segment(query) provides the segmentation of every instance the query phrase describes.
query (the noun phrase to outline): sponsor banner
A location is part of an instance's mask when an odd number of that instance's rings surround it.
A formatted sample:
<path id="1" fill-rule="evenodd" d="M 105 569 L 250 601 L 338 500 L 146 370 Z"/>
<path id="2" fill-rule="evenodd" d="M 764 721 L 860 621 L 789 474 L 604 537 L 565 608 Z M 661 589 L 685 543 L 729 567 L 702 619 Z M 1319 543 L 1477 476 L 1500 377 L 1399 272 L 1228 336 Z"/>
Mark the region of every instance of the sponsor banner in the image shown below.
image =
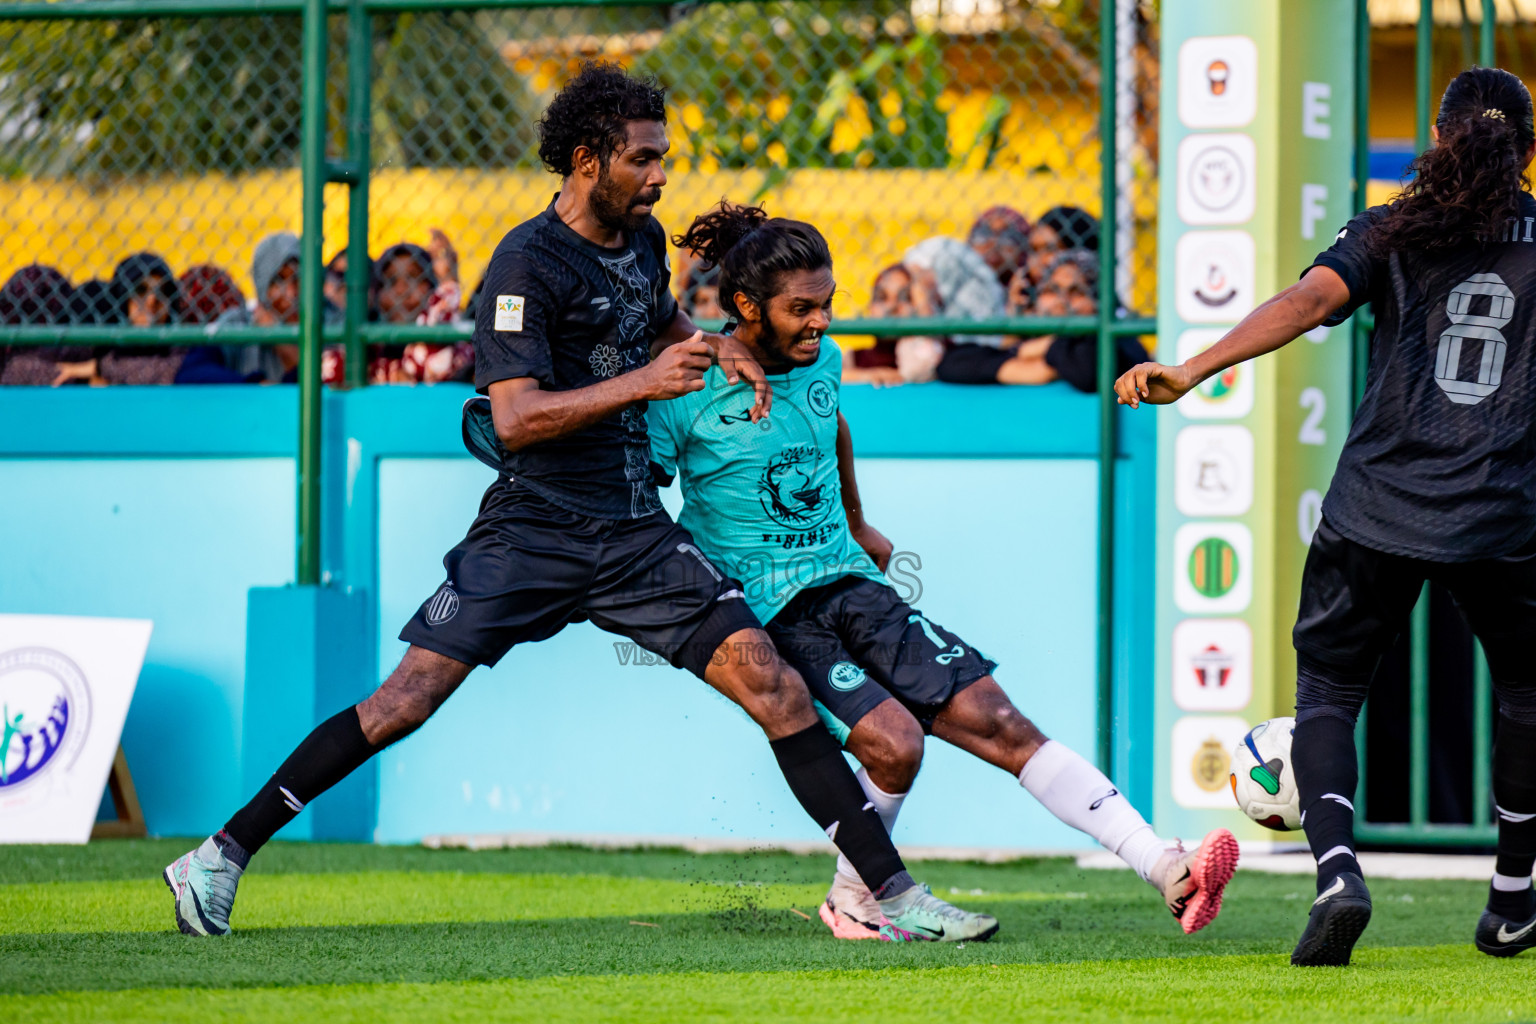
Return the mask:
<path id="1" fill-rule="evenodd" d="M 1349 329 L 1318 330 L 1280 350 L 1207 378 L 1175 405 L 1159 409 L 1156 767 L 1155 824 L 1167 834 L 1196 835 L 1222 824 L 1249 838 L 1265 834 L 1237 814 L 1221 764 L 1250 724 L 1291 711 L 1295 661 L 1290 641 L 1305 556 L 1349 421 Z M 1350 216 L 1354 96 L 1353 15 L 1343 0 L 1165 0 L 1160 9 L 1162 64 L 1160 135 L 1164 181 L 1158 212 L 1158 320 L 1160 360 L 1182 363 L 1215 344 L 1259 304 L 1296 280 Z"/>
<path id="2" fill-rule="evenodd" d="M 1254 446 L 1253 436 L 1247 427 L 1239 425 L 1200 425 L 1183 427 L 1175 439 L 1175 500 L 1179 511 L 1188 516 L 1240 516 L 1249 512 L 1253 504 Z"/>
<path id="3" fill-rule="evenodd" d="M 0 782 L 0 843 L 83 843 L 88 840 L 102 797 L 153 627 L 150 621 L 56 616 L 0 615 Z"/>
<path id="4" fill-rule="evenodd" d="M 1186 129 L 1245 128 L 1254 120 L 1258 107 L 1258 48 L 1253 38 L 1243 35 L 1191 37 L 1179 45 L 1177 63 L 1177 110 L 1179 120 Z"/>
<path id="5" fill-rule="evenodd" d="M 1175 259 L 1176 312 L 1182 320 L 1192 323 L 1234 323 L 1248 314 L 1255 304 L 1255 246 L 1253 236 L 1245 231 L 1187 231 L 1177 241 Z"/>
<path id="6" fill-rule="evenodd" d="M 1248 526 L 1241 522 L 1190 522 L 1180 527 L 1175 535 L 1173 550 L 1174 566 L 1174 600 L 1179 610 L 1189 614 L 1228 614 L 1246 611 L 1252 601 L 1255 570 L 1252 535 Z"/>
<path id="7" fill-rule="evenodd" d="M 1178 623 L 1173 632 L 1172 696 L 1179 709 L 1186 711 L 1241 711 L 1249 705 L 1253 694 L 1253 641 L 1251 627 L 1242 619 L 1217 619 L 1189 618 Z"/>
<path id="8" fill-rule="evenodd" d="M 1177 208 L 1182 222 L 1193 225 L 1233 225 L 1247 223 L 1254 216 L 1256 200 L 1256 156 L 1254 140 L 1249 135 L 1238 133 L 1189 135 L 1179 145 L 1177 153 Z"/>
<path id="9" fill-rule="evenodd" d="M 1237 810 L 1229 781 L 1233 750 L 1242 740 L 1251 727 L 1244 717 L 1191 715 L 1178 719 L 1173 726 L 1170 747 L 1171 756 L 1170 773 L 1174 800 L 1184 808 Z"/>

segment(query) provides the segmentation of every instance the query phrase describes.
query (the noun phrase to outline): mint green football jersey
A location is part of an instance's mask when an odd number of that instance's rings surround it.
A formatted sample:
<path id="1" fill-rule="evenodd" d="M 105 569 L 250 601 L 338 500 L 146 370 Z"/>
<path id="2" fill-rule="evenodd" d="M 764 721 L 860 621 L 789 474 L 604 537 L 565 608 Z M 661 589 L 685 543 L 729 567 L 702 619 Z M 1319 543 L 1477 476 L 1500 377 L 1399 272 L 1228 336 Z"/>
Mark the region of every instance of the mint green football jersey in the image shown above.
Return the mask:
<path id="1" fill-rule="evenodd" d="M 707 371 L 704 390 L 668 401 L 651 402 L 648 411 L 653 460 L 669 475 L 678 477 L 685 504 L 678 521 L 719 568 L 742 582 L 749 606 L 764 624 L 801 590 L 850 574 L 884 582 L 884 577 L 851 536 L 841 498 L 836 446 L 842 356 L 833 340 L 824 337 L 817 362 L 769 378 L 774 397 L 770 417 L 754 425 L 749 418 L 754 393 L 749 384 L 728 385 L 718 366 Z"/>

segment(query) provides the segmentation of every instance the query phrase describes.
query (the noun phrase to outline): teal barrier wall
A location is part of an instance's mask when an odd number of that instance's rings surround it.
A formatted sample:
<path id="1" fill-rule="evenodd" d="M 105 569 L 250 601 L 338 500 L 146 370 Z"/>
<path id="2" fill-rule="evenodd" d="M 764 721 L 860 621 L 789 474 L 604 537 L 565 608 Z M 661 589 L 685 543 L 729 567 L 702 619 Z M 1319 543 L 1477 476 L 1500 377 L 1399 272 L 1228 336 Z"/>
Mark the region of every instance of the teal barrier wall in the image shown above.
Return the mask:
<path id="1" fill-rule="evenodd" d="M 325 421 L 324 582 L 353 602 L 295 654 L 282 603 L 251 606 L 252 651 L 246 637 L 248 590 L 291 582 L 294 550 L 294 390 L 277 387 L 0 391 L 0 526 L 28 543 L 8 545 L 0 578 L 0 611 L 148 616 L 157 626 L 124 740 L 152 833 L 194 833 L 215 829 L 296 733 L 368 689 L 398 661 L 397 629 L 441 580 L 441 554 L 461 537 L 493 475 L 461 451 L 457 412 L 468 388 L 443 386 L 328 394 Z M 540 831 L 775 840 L 814 839 L 819 833 L 788 796 L 761 735 L 737 710 L 685 672 L 632 663 L 611 636 L 581 624 L 544 643 L 513 651 L 495 671 L 477 670 L 434 721 L 376 761 L 333 806 L 285 833 L 295 838 L 370 837 L 398 843 L 431 834 Z M 1000 660 L 999 681 L 1048 733 L 1093 754 L 1097 406 L 1063 386 L 1017 389 L 926 386 L 881 390 L 849 386 L 844 393 L 869 520 L 921 562 L 905 569 L 923 588 L 918 607 Z M 1125 418 L 1120 436 L 1116 630 L 1118 782 L 1144 807 L 1149 797 L 1153 418 Z M 935 741 L 897 837 L 911 844 L 1069 848 L 1083 842 L 1031 802 L 1013 780 Z M 356 675 L 332 680 L 323 655 L 328 632 Z M 292 681 L 319 663 L 320 692 L 308 703 Z"/>

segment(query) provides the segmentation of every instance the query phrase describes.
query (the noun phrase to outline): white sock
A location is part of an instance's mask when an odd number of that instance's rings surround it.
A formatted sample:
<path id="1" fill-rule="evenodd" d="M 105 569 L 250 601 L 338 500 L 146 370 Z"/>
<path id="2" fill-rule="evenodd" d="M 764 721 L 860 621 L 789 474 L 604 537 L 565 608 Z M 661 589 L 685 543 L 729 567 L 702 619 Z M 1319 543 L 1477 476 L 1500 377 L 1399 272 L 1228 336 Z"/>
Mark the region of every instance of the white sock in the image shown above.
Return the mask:
<path id="1" fill-rule="evenodd" d="M 868 799 L 874 806 L 888 833 L 892 832 L 901 807 L 908 793 L 892 794 L 885 792 L 871 781 L 866 770 L 862 767 L 857 771 L 856 776 Z M 837 863 L 837 875 L 846 883 L 863 887 L 865 884 L 847 857 L 839 852 Z"/>
<path id="2" fill-rule="evenodd" d="M 1058 819 L 1096 839 L 1103 847 L 1121 858 L 1145 881 L 1152 881 L 1153 872 L 1169 844 L 1155 835 L 1151 827 L 1102 772 L 1084 758 L 1060 742 L 1048 739 L 1027 762 L 1019 776 L 1020 784 Z"/>
<path id="3" fill-rule="evenodd" d="M 1521 891 L 1532 886 L 1532 878 L 1504 875 L 1496 872 L 1492 878 L 1492 886 L 1495 890 L 1504 891 Z"/>

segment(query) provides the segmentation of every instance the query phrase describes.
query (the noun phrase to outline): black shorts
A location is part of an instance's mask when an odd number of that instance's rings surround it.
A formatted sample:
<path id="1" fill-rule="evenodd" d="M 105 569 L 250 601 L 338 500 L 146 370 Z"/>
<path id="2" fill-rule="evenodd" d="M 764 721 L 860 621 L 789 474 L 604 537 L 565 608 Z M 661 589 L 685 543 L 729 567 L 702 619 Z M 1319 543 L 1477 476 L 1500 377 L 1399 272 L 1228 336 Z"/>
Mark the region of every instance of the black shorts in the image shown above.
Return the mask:
<path id="1" fill-rule="evenodd" d="M 739 583 L 721 574 L 664 511 L 640 519 L 612 520 L 589 517 L 563 508 L 503 476 L 486 491 L 477 517 L 464 540 L 444 557 L 447 580 L 421 607 L 400 633 L 401 640 L 469 664 L 494 665 L 513 645 L 552 638 L 568 623 L 589 620 L 604 630 L 622 635 L 701 677 L 720 643 L 737 630 L 762 628 L 745 601 Z"/>
<path id="2" fill-rule="evenodd" d="M 1297 651 L 1331 667 L 1354 673 L 1370 673 L 1406 625 L 1426 579 L 1447 589 L 1484 649 L 1494 680 L 1524 686 L 1536 684 L 1536 671 L 1528 652 L 1536 631 L 1536 539 L 1514 554 L 1485 560 L 1458 563 L 1434 562 L 1380 552 L 1342 536 L 1325 517 L 1315 532 L 1305 564 L 1297 622 L 1292 635 Z"/>
<path id="3" fill-rule="evenodd" d="M 842 741 L 859 720 L 884 700 L 894 697 L 918 719 L 926 733 L 931 733 L 935 717 L 959 691 L 995 670 L 997 664 L 900 600 L 894 588 L 866 577 L 844 576 L 831 583 L 801 591 L 765 627 L 782 657 L 803 676 L 812 695 L 833 720 L 827 723 Z"/>

